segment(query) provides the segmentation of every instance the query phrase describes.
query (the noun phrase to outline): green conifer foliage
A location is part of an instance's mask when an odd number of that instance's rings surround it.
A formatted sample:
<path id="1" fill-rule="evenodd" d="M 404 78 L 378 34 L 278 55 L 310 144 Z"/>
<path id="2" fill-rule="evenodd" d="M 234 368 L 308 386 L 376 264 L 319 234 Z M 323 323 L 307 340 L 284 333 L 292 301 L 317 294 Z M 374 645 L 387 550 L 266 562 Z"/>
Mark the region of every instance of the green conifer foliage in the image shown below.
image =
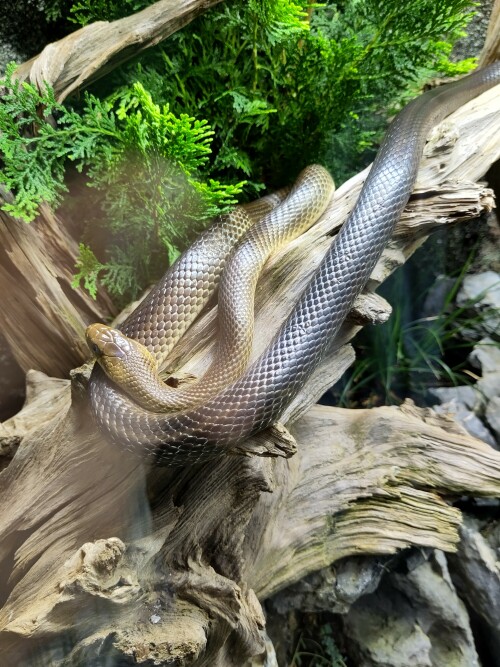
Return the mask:
<path id="1" fill-rule="evenodd" d="M 460 36 L 472 12 L 470 0 L 410 0 L 402 4 L 396 0 L 346 0 L 321 4 L 295 0 L 237 0 L 214 7 L 163 43 L 94 85 L 90 92 L 63 105 L 57 104 L 49 85 L 42 91 L 14 81 L 10 69 L 1 85 L 5 87 L 0 113 L 1 182 L 15 197 L 3 207 L 14 215 L 28 221 L 35 216 L 41 200 L 57 206 L 66 189 L 65 174 L 71 165 L 84 172 L 91 190 L 89 198 L 99 210 L 98 220 L 89 222 L 76 277 L 94 294 L 99 279 L 114 293 L 130 298 L 156 277 L 208 218 L 230 208 L 236 201 L 255 197 L 264 187 L 273 188 L 291 182 L 304 165 L 316 161 L 328 166 L 338 184 L 369 161 L 386 121 L 430 76 L 459 74 L 474 66 L 471 60 L 455 64 L 448 59 L 453 41 Z M 80 0 L 72 5 L 69 16 L 79 24 L 119 18 L 151 4 L 144 0 Z M 92 253 L 96 224 L 104 229 L 108 240 L 105 248 L 94 247 L 99 259 Z M 47 13 L 58 17 L 68 2 L 47 2 Z"/>

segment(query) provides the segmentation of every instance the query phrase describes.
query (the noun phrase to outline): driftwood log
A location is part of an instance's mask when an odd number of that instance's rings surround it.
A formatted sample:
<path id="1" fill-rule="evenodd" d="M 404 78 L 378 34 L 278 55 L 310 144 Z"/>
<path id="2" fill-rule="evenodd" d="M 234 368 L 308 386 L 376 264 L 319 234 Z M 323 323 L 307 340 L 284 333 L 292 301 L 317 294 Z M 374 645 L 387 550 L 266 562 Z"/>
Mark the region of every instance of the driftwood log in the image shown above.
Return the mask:
<path id="1" fill-rule="evenodd" d="M 0 221 L 2 256 L 0 290 L 12 303 L 0 313 L 2 328 L 27 375 L 27 400 L 22 412 L 0 426 L 3 466 L 0 476 L 0 654 L 4 664 L 37 665 L 112 664 L 238 666 L 266 651 L 262 601 L 305 576 L 340 559 L 359 554 L 391 554 L 409 546 L 430 547 L 452 552 L 458 548 L 461 513 L 447 501 L 459 495 L 498 496 L 500 491 L 500 453 L 468 435 L 450 419 L 410 404 L 366 410 L 349 410 L 313 405 L 323 392 L 338 380 L 355 357 L 349 342 L 364 323 L 386 321 L 391 307 L 373 290 L 411 255 L 433 229 L 476 217 L 494 206 L 492 192 L 479 180 L 500 154 L 500 90 L 499 86 L 458 110 L 435 131 L 426 148 L 416 190 L 390 243 L 326 359 L 274 428 L 240 445 L 242 455 L 188 468 L 145 470 L 141 463 L 105 442 L 92 423 L 85 394 L 88 367 L 77 368 L 70 379 L 60 378 L 85 357 L 82 333 L 85 324 L 110 314 L 110 305 L 104 298 L 95 305 L 68 289 L 67 278 L 75 242 L 57 233 L 60 223 L 48 212 L 29 227 L 3 215 Z M 255 356 L 265 347 L 303 288 L 354 203 L 367 171 L 346 182 L 336 193 L 316 227 L 272 258 L 258 286 Z M 208 364 L 216 330 L 214 308 L 197 321 L 168 361 L 169 370 L 199 375 Z M 59 73 L 60 81 L 77 81 L 74 73 Z M 154 6 L 191 4 L 202 8 L 212 3 L 160 3 Z M 81 67 L 72 57 L 60 67 Z M 34 71 L 33 63 L 23 69 L 23 77 Z M 47 218 L 54 223 L 47 233 L 43 228 Z M 47 257 L 42 243 L 55 248 Z M 28 326 L 34 320 L 40 335 Z M 55 330 L 65 334 L 53 341 Z"/>
<path id="2" fill-rule="evenodd" d="M 44 82 L 50 82 L 59 101 L 63 101 L 68 95 L 100 78 L 120 64 L 144 50 L 157 44 L 187 24 L 207 9 L 218 4 L 222 0 L 160 0 L 142 11 L 114 22 L 100 21 L 83 27 L 57 42 L 49 45 L 39 55 L 23 64 L 17 69 L 17 74 L 20 79 L 27 79 L 39 86 L 43 86 Z"/>

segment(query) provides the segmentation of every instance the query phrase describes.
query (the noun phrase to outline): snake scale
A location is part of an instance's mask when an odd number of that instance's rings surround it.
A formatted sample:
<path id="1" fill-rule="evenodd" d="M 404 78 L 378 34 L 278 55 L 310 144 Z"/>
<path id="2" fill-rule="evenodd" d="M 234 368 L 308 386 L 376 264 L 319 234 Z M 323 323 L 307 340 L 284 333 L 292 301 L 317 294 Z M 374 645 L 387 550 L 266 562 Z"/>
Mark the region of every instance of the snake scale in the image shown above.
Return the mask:
<path id="1" fill-rule="evenodd" d="M 121 446 L 155 462 L 167 465 L 183 465 L 212 459 L 231 451 L 235 444 L 267 427 L 277 420 L 319 364 L 358 295 L 363 288 L 388 241 L 412 192 L 426 139 L 431 128 L 464 103 L 500 82 L 500 61 L 459 80 L 428 91 L 408 104 L 391 123 L 353 209 L 293 310 L 265 351 L 257 359 L 226 386 L 193 407 L 166 414 L 140 406 L 107 376 L 99 364 L 95 364 L 88 384 L 92 410 L 101 430 Z M 218 282 L 229 251 L 229 244 L 241 239 L 250 223 L 237 220 L 228 231 L 218 223 L 185 253 L 120 328 L 122 333 L 146 346 L 154 361 L 165 357 L 173 340 L 184 332 L 209 297 L 207 286 Z M 318 188 L 307 179 L 297 184 L 289 195 L 282 193 L 275 198 L 266 198 L 256 206 L 255 218 L 262 212 L 270 216 L 277 203 L 276 212 L 291 198 L 294 216 L 312 207 L 322 211 L 315 199 Z M 104 340 L 98 352 L 102 356 L 104 348 L 118 349 L 107 327 L 93 324 L 99 334 L 104 328 Z M 175 337 L 165 331 L 166 320 L 175 330 Z M 91 327 L 88 338 L 92 348 L 96 348 Z M 178 304 L 171 315 L 172 303 Z"/>

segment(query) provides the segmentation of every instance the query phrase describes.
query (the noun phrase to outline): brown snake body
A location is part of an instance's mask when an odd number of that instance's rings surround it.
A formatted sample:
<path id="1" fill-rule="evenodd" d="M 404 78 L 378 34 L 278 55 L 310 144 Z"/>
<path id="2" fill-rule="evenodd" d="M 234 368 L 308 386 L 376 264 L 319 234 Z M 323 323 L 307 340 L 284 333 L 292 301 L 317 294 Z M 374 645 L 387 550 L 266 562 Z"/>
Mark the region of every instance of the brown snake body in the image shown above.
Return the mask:
<path id="1" fill-rule="evenodd" d="M 354 208 L 294 309 L 264 353 L 236 379 L 213 396 L 192 407 L 168 416 L 141 407 L 112 383 L 96 363 L 89 385 L 93 412 L 100 427 L 110 438 L 126 448 L 164 464 L 181 465 L 213 458 L 231 450 L 235 443 L 265 428 L 277 420 L 320 362 L 357 296 L 366 283 L 391 234 L 411 194 L 426 138 L 432 126 L 463 104 L 500 81 L 500 63 L 495 63 L 456 82 L 431 90 L 413 101 L 398 114 L 389 128 Z M 192 272 L 189 264 L 197 264 L 191 249 L 163 278 L 149 297 L 123 324 L 122 332 L 144 344 L 154 356 L 162 346 L 164 313 L 172 301 L 172 275 L 177 271 L 178 283 L 203 282 L 204 276 Z M 220 275 L 221 267 L 212 269 Z M 179 328 L 186 328 L 184 319 Z"/>

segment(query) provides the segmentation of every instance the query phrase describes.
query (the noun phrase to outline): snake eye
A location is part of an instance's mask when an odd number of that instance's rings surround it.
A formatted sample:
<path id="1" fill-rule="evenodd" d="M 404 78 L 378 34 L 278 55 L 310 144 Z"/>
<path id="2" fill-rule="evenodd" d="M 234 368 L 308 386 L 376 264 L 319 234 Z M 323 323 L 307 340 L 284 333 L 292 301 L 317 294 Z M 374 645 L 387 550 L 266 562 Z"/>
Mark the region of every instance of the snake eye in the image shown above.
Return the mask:
<path id="1" fill-rule="evenodd" d="M 100 353 L 100 349 L 98 345 L 94 343 L 93 343 L 91 347 L 92 347 L 92 351 L 96 354 L 98 354 Z"/>

